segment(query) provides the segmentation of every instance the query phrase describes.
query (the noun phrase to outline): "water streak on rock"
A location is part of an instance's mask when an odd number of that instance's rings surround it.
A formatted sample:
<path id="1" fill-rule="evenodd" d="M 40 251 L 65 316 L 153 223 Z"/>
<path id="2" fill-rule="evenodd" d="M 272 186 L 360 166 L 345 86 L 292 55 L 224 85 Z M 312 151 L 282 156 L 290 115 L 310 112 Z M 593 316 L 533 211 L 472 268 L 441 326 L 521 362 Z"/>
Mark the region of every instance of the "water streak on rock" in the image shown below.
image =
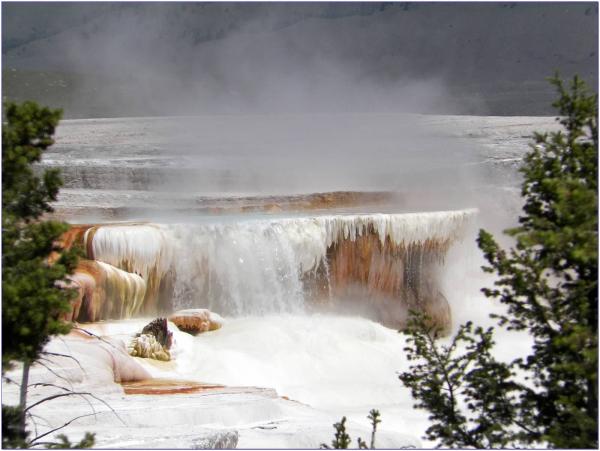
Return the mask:
<path id="1" fill-rule="evenodd" d="M 130 318 L 138 313 L 143 302 L 146 290 L 146 284 L 143 278 L 136 274 L 130 273 L 100 261 L 81 259 L 74 273 L 70 278 L 74 287 L 79 291 L 76 300 L 77 308 L 73 310 L 71 319 L 79 321 L 96 321 L 109 318 Z"/>

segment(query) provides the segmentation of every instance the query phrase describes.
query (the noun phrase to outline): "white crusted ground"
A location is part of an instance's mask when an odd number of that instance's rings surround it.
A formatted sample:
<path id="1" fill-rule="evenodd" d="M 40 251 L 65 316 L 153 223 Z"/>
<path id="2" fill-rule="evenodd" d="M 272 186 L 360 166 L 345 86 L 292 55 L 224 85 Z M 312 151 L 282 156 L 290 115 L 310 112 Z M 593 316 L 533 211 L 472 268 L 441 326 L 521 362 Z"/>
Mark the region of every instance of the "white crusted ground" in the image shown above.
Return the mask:
<path id="1" fill-rule="evenodd" d="M 394 397 L 401 393 L 400 381 L 394 380 L 393 370 L 402 362 L 399 334 L 369 321 L 357 318 L 270 317 L 231 320 L 220 330 L 196 337 L 175 331 L 174 361 L 167 363 L 127 357 L 114 346 L 145 323 L 139 320 L 88 325 L 87 329 L 104 336 L 110 343 L 70 336 L 53 340 L 47 348 L 53 352 L 68 353 L 78 359 L 84 371 L 70 359 L 55 357 L 52 367 L 56 375 L 38 366 L 32 370 L 30 383 L 49 383 L 71 387 L 75 391 L 90 392 L 107 403 L 114 412 L 96 399 L 88 397 L 89 404 L 79 397 L 65 397 L 41 404 L 33 410 L 39 433 L 61 425 L 73 418 L 85 414 L 64 430 L 74 440 L 88 430 L 96 433 L 98 447 L 119 448 L 191 448 L 218 432 L 237 431 L 239 448 L 315 448 L 333 438 L 333 424 L 346 415 L 359 421 L 349 420 L 348 429 L 352 437 L 370 437 L 365 417 L 371 407 L 379 407 L 384 415 L 377 441 L 379 447 L 392 448 L 421 445 L 413 430 L 393 415 L 407 399 L 403 395 L 389 402 L 385 397 Z M 213 393 L 158 395 L 125 395 L 120 385 L 113 382 L 113 378 L 143 377 L 144 370 L 156 377 L 231 383 L 232 388 Z M 279 385 L 292 400 L 283 399 L 273 388 L 234 387 L 260 381 Z M 32 389 L 29 402 L 34 403 L 43 396 L 59 391 L 52 387 L 37 387 Z M 3 403 L 16 403 L 17 393 L 14 384 L 4 384 Z M 303 393 L 309 394 L 310 404 L 296 398 Z M 292 345 L 284 340 L 298 339 L 302 334 L 307 338 Z M 12 371 L 8 376 L 16 379 L 19 371 Z M 313 352 L 314 360 L 307 359 L 307 352 Z M 317 343 L 320 334 L 324 342 Z"/>

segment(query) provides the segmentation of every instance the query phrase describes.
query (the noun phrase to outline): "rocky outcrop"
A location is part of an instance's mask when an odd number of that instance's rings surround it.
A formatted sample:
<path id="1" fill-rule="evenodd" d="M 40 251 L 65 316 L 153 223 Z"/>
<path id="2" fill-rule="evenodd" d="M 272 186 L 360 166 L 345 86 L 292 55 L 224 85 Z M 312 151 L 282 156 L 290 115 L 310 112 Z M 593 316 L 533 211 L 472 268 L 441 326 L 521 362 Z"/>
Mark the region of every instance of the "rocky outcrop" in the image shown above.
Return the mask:
<path id="1" fill-rule="evenodd" d="M 164 361 L 171 361 L 171 356 L 169 350 L 172 344 L 172 332 L 168 331 L 167 322 L 166 318 L 158 318 L 144 327 L 141 333 L 136 335 L 129 344 L 128 351 L 131 356 L 145 358 L 149 358 Z"/>
<path id="2" fill-rule="evenodd" d="M 71 330 L 69 334 L 58 339 L 51 340 L 48 350 L 57 354 L 49 357 L 56 368 L 61 368 L 61 374 L 65 374 L 67 379 L 74 377 L 73 382 L 81 382 L 81 378 L 93 377 L 95 381 L 126 383 L 151 379 L 151 374 L 134 359 L 129 354 L 125 342 L 121 339 L 104 335 L 96 334 L 97 330 L 76 327 Z M 78 355 L 74 361 L 72 355 Z"/>
<path id="3" fill-rule="evenodd" d="M 192 449 L 233 449 L 237 447 L 239 435 L 236 430 L 224 430 L 222 431 L 216 431 L 200 438 L 192 440 Z"/>
<path id="4" fill-rule="evenodd" d="M 194 335 L 205 332 L 216 330 L 222 327 L 223 321 L 220 316 L 206 309 L 189 309 L 177 311 L 169 317 L 169 321 L 173 322 L 180 330 Z"/>
<path id="5" fill-rule="evenodd" d="M 138 357 L 147 358 L 164 361 L 170 361 L 171 357 L 169 351 L 160 344 L 153 335 L 145 334 L 140 334 L 131 341 L 128 347 L 128 351 L 131 356 Z"/>
<path id="6" fill-rule="evenodd" d="M 71 310 L 63 314 L 62 318 L 67 321 L 88 322 L 93 322 L 103 319 L 117 318 L 122 319 L 130 318 L 138 312 L 142 306 L 146 290 L 146 283 L 139 275 L 121 270 L 103 262 L 84 259 L 80 259 L 78 265 L 73 274 L 67 276 L 67 280 L 57 284 L 62 288 L 75 290 L 76 294 L 71 300 Z"/>
<path id="7" fill-rule="evenodd" d="M 81 322 L 96 321 L 100 319 L 103 308 L 104 301 L 106 297 L 103 290 L 104 280 L 103 273 L 99 266 L 96 262 L 89 260 L 81 259 L 74 273 L 69 278 L 78 288 L 78 295 L 80 298 L 80 309 L 77 310 L 77 314 L 73 316 L 73 320 Z"/>
<path id="8" fill-rule="evenodd" d="M 153 335 L 158 343 L 166 349 L 170 349 L 172 345 L 173 338 L 172 337 L 173 333 L 168 330 L 167 318 L 157 318 L 145 326 L 142 330 L 141 334 Z"/>

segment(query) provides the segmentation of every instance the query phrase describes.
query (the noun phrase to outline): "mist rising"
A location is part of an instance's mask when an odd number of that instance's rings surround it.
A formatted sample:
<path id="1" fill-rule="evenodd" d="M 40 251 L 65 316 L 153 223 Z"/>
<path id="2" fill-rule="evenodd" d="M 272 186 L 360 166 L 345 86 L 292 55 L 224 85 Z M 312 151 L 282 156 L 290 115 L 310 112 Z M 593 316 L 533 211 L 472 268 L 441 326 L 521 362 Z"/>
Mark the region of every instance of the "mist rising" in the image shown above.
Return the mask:
<path id="1" fill-rule="evenodd" d="M 598 7 L 593 3 L 218 3 L 133 3 L 6 3 L 2 4 L 3 36 L 3 95 L 17 99 L 31 98 L 65 109 L 67 117 L 152 116 L 229 113 L 332 112 L 421 112 L 443 114 L 549 114 L 552 91 L 544 79 L 558 69 L 567 77 L 576 72 L 593 84 L 597 83 Z"/>

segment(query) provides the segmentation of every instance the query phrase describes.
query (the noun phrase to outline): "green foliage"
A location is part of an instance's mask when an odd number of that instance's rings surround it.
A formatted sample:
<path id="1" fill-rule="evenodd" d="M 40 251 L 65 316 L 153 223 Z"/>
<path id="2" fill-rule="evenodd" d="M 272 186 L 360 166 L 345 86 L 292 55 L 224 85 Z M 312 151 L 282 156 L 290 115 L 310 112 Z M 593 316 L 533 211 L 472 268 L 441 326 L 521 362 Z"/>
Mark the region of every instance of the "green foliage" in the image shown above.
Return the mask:
<path id="1" fill-rule="evenodd" d="M 508 232 L 516 238 L 516 247 L 508 253 L 500 249 L 488 233 L 480 232 L 479 244 L 490 264 L 485 270 L 499 275 L 496 288 L 483 290 L 487 296 L 498 299 L 508 307 L 508 313 L 499 317 L 500 324 L 516 330 L 528 329 L 534 338 L 533 355 L 514 363 L 530 375 L 536 389 L 524 392 L 520 407 L 536 414 L 524 416 L 523 421 L 536 429 L 541 439 L 557 447 L 597 447 L 597 379 L 598 357 L 597 351 L 598 299 L 598 165 L 597 95 L 589 95 L 583 82 L 575 77 L 567 90 L 558 78 L 551 80 L 559 92 L 559 98 L 553 105 L 559 109 L 564 132 L 536 135 L 536 144 L 526 158 L 522 171 L 524 178 L 522 193 L 525 199 L 524 215 L 519 218 L 520 226 Z"/>
<path id="2" fill-rule="evenodd" d="M 346 421 L 346 417 L 344 416 L 339 423 L 334 423 L 335 435 L 331 447 L 325 444 L 321 444 L 321 449 L 348 449 L 351 442 L 351 439 L 349 435 L 346 431 L 345 425 Z"/>
<path id="3" fill-rule="evenodd" d="M 21 428 L 20 425 L 21 418 L 23 414 L 22 409 L 18 406 L 12 406 L 2 405 L 2 449 L 11 448 L 26 448 L 29 433 Z"/>
<path id="4" fill-rule="evenodd" d="M 380 418 L 380 414 L 378 410 L 372 409 L 367 417 L 371 422 L 372 429 L 370 447 L 371 449 L 375 449 L 375 440 L 377 425 L 381 422 Z M 359 448 L 363 449 L 367 449 L 366 443 L 358 437 Z"/>
<path id="5" fill-rule="evenodd" d="M 51 335 L 69 332 L 69 325 L 58 320 L 60 313 L 69 310 L 69 301 L 73 295 L 71 291 L 58 288 L 57 283 L 73 270 L 77 259 L 73 252 L 63 252 L 57 262 L 49 265 L 48 258 L 52 252 L 62 251 L 56 242 L 68 225 L 54 221 L 40 221 L 41 214 L 52 211 L 50 203 L 55 200 L 62 182 L 57 171 L 46 171 L 41 178 L 35 175 L 32 165 L 40 161 L 42 152 L 53 143 L 52 135 L 60 117 L 60 112 L 42 108 L 31 102 L 27 102 L 21 105 L 5 104 L 6 120 L 2 128 L 2 340 L 3 344 L 2 369 L 6 369 L 12 359 L 31 363 L 37 356 Z"/>
<path id="6" fill-rule="evenodd" d="M 346 417 L 344 416 L 339 423 L 334 423 L 335 435 L 331 447 L 326 444 L 321 444 L 321 449 L 348 449 L 352 440 L 346 430 L 345 424 L 346 422 Z M 378 410 L 372 409 L 367 417 L 371 422 L 372 427 L 370 449 L 375 449 L 375 440 L 377 425 L 381 422 L 380 418 L 380 414 Z M 359 449 L 369 449 L 365 441 L 359 437 L 357 441 Z"/>
<path id="7" fill-rule="evenodd" d="M 449 346 L 439 346 L 436 342 L 437 331 L 422 313 L 413 312 L 408 326 L 406 356 L 410 362 L 422 362 L 411 365 L 410 371 L 400 374 L 400 379 L 411 391 L 412 396 L 417 400 L 415 407 L 429 411 L 432 424 L 426 431 L 427 439 L 440 442 L 443 447 L 473 447 L 477 448 L 504 447 L 509 444 L 509 436 L 505 430 L 514 420 L 513 404 L 516 387 L 511 380 L 512 374 L 509 366 L 495 360 L 490 352 L 493 346 L 492 329 L 474 328 L 470 321 L 460 327 Z M 464 347 L 465 353 L 458 354 L 459 347 Z"/>
<path id="8" fill-rule="evenodd" d="M 35 176 L 31 165 L 40 161 L 42 152 L 54 143 L 52 136 L 61 116 L 60 110 L 51 110 L 47 108 L 41 108 L 32 102 L 26 102 L 20 105 L 10 103 L 5 105 L 6 122 L 2 129 L 2 174 L 3 196 L 2 204 L 3 214 L 8 214 L 13 218 L 29 221 L 38 217 L 44 213 L 51 210 L 49 202 L 55 200 L 62 182 L 57 170 L 49 170 L 44 173 L 43 180 Z"/>
<path id="9" fill-rule="evenodd" d="M 76 443 L 71 443 L 65 434 L 60 434 L 57 436 L 58 442 L 51 443 L 47 444 L 47 449 L 84 449 L 93 447 L 95 440 L 95 434 L 87 432 L 82 440 Z"/>
<path id="10" fill-rule="evenodd" d="M 503 447 L 542 444 L 560 448 L 598 448 L 597 405 L 598 339 L 598 211 L 597 184 L 598 170 L 597 95 L 590 95 L 582 81 L 576 76 L 568 88 L 556 77 L 550 81 L 558 88 L 559 98 L 553 105 L 558 108 L 563 131 L 535 135 L 535 143 L 524 159 L 522 195 L 525 201 L 519 227 L 507 231 L 515 240 L 515 247 L 507 251 L 500 248 L 489 233 L 481 230 L 477 241 L 489 264 L 483 270 L 498 275 L 494 288 L 482 289 L 486 296 L 497 299 L 508 308 L 506 314 L 496 316 L 499 325 L 509 330 L 528 331 L 534 340 L 532 352 L 526 359 L 517 359 L 509 364 L 498 363 L 491 355 L 492 331 L 474 330 L 470 324 L 461 327 L 449 348 L 438 346 L 423 321 L 417 318 L 409 330 L 408 351 L 410 358 L 424 360 L 399 377 L 410 388 L 420 407 L 430 411 L 433 424 L 427 431 L 428 438 L 439 441 L 446 446 Z M 466 343 L 466 354 L 454 355 L 459 342 Z M 515 372 L 525 376 L 525 383 L 516 382 Z"/>
<path id="11" fill-rule="evenodd" d="M 68 333 L 70 325 L 60 320 L 61 313 L 69 311 L 74 291 L 65 289 L 66 276 L 72 272 L 77 262 L 77 252 L 63 250 L 58 243 L 59 238 L 68 228 L 67 224 L 54 221 L 44 221 L 42 215 L 52 211 L 50 203 L 55 201 L 62 181 L 57 170 L 46 170 L 41 177 L 35 174 L 33 164 L 40 162 L 42 154 L 53 142 L 52 137 L 62 112 L 39 107 L 34 102 L 26 102 L 20 105 L 10 103 L 5 105 L 5 121 L 2 127 L 2 372 L 10 368 L 13 361 L 21 361 L 23 365 L 19 406 L 2 406 L 3 434 L 2 447 L 22 448 L 30 446 L 37 438 L 30 440 L 25 421 L 29 371 L 30 366 L 39 356 L 51 335 Z M 87 434 L 83 440 L 73 446 L 77 448 L 93 446 L 94 436 Z M 59 437 L 60 442 L 50 445 L 58 447 L 71 447 L 66 437 Z"/>

